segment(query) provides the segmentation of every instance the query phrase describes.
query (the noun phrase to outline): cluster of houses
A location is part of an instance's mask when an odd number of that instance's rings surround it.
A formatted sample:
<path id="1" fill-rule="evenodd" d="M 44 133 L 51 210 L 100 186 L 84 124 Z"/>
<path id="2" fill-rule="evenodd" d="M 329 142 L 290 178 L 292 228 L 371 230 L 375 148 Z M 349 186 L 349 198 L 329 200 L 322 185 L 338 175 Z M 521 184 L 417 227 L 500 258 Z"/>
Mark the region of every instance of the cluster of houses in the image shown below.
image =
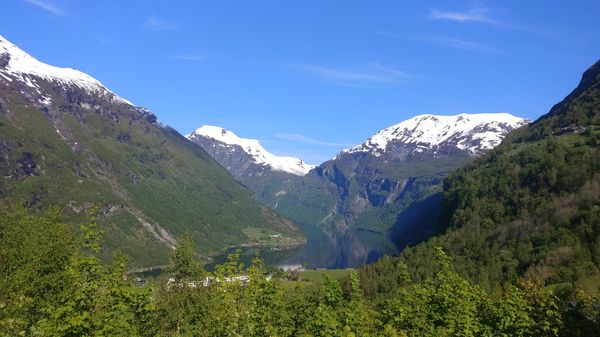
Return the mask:
<path id="1" fill-rule="evenodd" d="M 205 287 L 210 286 L 211 284 L 223 282 L 238 282 L 242 284 L 247 284 L 250 280 L 249 275 L 241 275 L 237 276 L 231 277 L 226 277 L 222 279 L 215 277 L 207 277 L 202 281 L 188 281 L 184 284 L 191 288 L 196 288 L 200 284 Z M 170 286 L 176 285 L 181 286 L 182 284 L 172 275 L 167 282 L 167 287 L 172 287 Z M 268 282 L 272 279 L 271 275 L 267 275 L 265 278 Z"/>

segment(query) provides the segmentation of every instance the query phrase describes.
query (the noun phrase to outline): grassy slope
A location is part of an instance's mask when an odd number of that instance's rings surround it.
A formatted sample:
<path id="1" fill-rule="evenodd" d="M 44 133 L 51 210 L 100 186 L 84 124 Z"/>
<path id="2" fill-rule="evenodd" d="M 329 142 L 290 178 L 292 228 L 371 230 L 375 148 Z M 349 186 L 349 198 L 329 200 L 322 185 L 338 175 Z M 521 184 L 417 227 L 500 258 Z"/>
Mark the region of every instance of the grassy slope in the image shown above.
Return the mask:
<path id="1" fill-rule="evenodd" d="M 31 208 L 44 208 L 52 204 L 65 205 L 65 216 L 74 224 L 84 219 L 84 211 L 92 203 L 124 206 L 100 219 L 101 226 L 106 232 L 104 243 L 108 248 L 119 248 L 132 257 L 133 266 L 160 264 L 166 261 L 168 248 L 143 229 L 137 218 L 159 225 L 176 237 L 187 232 L 191 233 L 200 252 L 216 251 L 231 245 L 239 245 L 258 238 L 248 237 L 245 232 L 272 234 L 281 233 L 297 243 L 302 241 L 302 237 L 293 224 L 256 203 L 246 189 L 236 181 L 201 149 L 178 134 L 154 126 L 131 110 L 104 102 L 102 108 L 118 114 L 118 121 L 108 119 L 106 113 L 73 103 L 66 103 L 61 95 L 53 95 L 52 122 L 36 107 L 25 101 L 21 95 L 14 91 L 3 89 L 0 94 L 8 110 L 0 115 L 0 139 L 8 145 L 10 154 L 0 166 L 7 176 L 1 183 L 2 198 L 0 202 L 9 207 L 14 207 L 35 197 L 39 199 Z M 11 172 L 19 167 L 18 161 L 24 151 L 33 153 L 37 166 L 37 174 L 19 179 L 9 178 Z M 119 140 L 119 135 L 125 135 L 129 138 Z M 59 127 L 64 138 L 55 131 Z"/>
<path id="2" fill-rule="evenodd" d="M 301 177 L 289 174 L 273 171 L 269 175 L 258 177 L 253 177 L 245 179 L 241 178 L 242 183 L 255 192 L 257 198 L 266 205 L 289 217 L 295 221 L 301 223 L 318 224 L 323 222 L 323 220 L 329 213 L 335 205 L 336 201 L 336 192 L 335 187 L 311 175 Z"/>
<path id="3" fill-rule="evenodd" d="M 297 281 L 285 280 L 281 280 L 281 284 L 284 290 L 291 290 L 297 287 L 301 287 L 302 288 L 311 286 L 316 285 L 322 282 L 325 276 L 336 279 L 341 279 L 356 269 L 338 269 L 316 270 L 304 270 L 299 273 Z"/>

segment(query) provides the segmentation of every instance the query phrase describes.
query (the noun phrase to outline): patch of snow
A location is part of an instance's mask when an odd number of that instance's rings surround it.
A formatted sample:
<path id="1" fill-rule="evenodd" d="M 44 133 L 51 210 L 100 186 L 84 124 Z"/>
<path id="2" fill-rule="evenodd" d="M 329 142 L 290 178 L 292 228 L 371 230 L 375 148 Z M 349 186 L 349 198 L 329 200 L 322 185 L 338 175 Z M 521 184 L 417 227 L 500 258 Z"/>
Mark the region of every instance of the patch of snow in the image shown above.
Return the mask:
<path id="1" fill-rule="evenodd" d="M 461 114 L 452 116 L 432 115 L 418 115 L 400 123 L 381 130 L 361 144 L 352 148 L 344 150 L 340 153 L 370 152 L 375 156 L 379 156 L 386 151 L 388 144 L 393 141 L 408 144 L 413 144 L 418 147 L 415 151 L 422 152 L 426 149 L 430 149 L 452 139 L 463 139 L 455 145 L 460 149 L 475 154 L 482 150 L 488 150 L 498 145 L 509 131 L 526 124 L 528 120 L 505 113 L 482 113 L 478 114 Z M 473 146 L 475 140 L 479 141 L 479 145 Z"/>
<path id="2" fill-rule="evenodd" d="M 316 165 L 307 164 L 297 157 L 292 157 L 276 156 L 269 152 L 260 144 L 258 140 L 239 137 L 232 132 L 221 127 L 215 126 L 203 125 L 191 134 L 185 136 L 189 139 L 202 136 L 216 140 L 229 145 L 235 145 L 239 146 L 248 154 L 252 157 L 254 162 L 260 165 L 265 165 L 270 167 L 274 170 L 286 172 L 301 176 L 305 175 L 312 169 L 316 167 Z"/>
<path id="3" fill-rule="evenodd" d="M 37 85 L 34 84 L 29 77 L 24 77 L 24 81 L 26 85 L 32 88 L 37 88 Z"/>
<path id="4" fill-rule="evenodd" d="M 75 85 L 89 92 L 114 95 L 114 101 L 131 105 L 132 103 L 120 97 L 109 90 L 97 80 L 87 74 L 71 68 L 62 68 L 49 65 L 39 61 L 7 40 L 0 34 L 0 55 L 7 54 L 10 56 L 9 62 L 5 69 L 0 69 L 0 73 L 4 78 L 8 77 L 4 74 L 10 74 L 24 82 L 28 86 L 34 88 L 38 88 L 38 84 L 34 83 L 35 78 L 32 80 L 31 76 L 42 78 L 49 81 L 54 81 L 64 85 Z"/>
<path id="5" fill-rule="evenodd" d="M 52 101 L 51 98 L 52 97 L 48 97 L 42 96 L 40 100 L 40 103 L 46 105 L 50 105 Z"/>
<path id="6" fill-rule="evenodd" d="M 1 72 L 0 71 L 0 76 L 1 76 L 5 79 L 10 82 L 12 82 L 12 79 Z"/>

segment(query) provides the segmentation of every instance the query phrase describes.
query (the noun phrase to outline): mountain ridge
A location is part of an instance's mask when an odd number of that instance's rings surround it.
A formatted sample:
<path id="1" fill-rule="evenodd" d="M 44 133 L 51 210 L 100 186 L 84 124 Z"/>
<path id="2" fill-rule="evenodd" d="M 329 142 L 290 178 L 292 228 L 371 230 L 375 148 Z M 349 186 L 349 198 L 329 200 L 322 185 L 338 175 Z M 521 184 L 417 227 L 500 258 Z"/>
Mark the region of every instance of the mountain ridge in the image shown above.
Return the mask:
<path id="1" fill-rule="evenodd" d="M 86 90 L 111 96 L 117 102 L 128 104 L 134 106 L 131 102 L 117 95 L 96 79 L 85 73 L 72 68 L 62 68 L 49 65 L 38 60 L 27 53 L 0 35 L 0 68 L 3 72 L 2 76 L 9 81 L 13 81 L 5 75 L 9 74 L 16 76 L 28 86 L 35 89 L 37 85 L 35 82 L 36 78 L 41 78 L 51 81 L 55 81 L 63 85 L 75 85 Z"/>
<path id="2" fill-rule="evenodd" d="M 508 131 L 526 124 L 528 120 L 505 113 L 478 113 L 472 114 L 463 113 L 456 115 L 441 115 L 425 114 L 412 117 L 394 125 L 385 128 L 379 131 L 362 143 L 351 148 L 342 150 L 336 157 L 337 159 L 344 154 L 348 154 L 360 152 L 369 152 L 376 157 L 381 155 L 396 143 L 409 144 L 414 144 L 415 148 L 410 154 L 432 151 L 445 146 L 445 143 L 452 143 L 458 149 L 470 152 L 471 155 L 479 155 L 499 144 Z"/>

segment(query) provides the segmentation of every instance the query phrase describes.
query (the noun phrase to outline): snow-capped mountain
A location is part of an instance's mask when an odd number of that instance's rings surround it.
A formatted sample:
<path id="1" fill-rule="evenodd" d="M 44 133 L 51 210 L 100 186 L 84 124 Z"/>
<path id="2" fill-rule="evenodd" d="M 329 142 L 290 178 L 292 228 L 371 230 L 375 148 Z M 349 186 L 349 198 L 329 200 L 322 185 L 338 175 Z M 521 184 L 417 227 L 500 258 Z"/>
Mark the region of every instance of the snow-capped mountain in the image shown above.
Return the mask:
<path id="1" fill-rule="evenodd" d="M 45 81 L 64 87 L 75 86 L 88 92 L 104 96 L 117 103 L 122 103 L 133 105 L 128 101 L 120 97 L 112 92 L 96 79 L 80 71 L 70 68 L 62 68 L 49 65 L 39 61 L 0 35 L 0 76 L 10 83 L 14 80 L 22 82 L 36 93 L 41 96 L 40 103 L 50 104 L 50 100 L 49 96 L 45 96 L 42 87 L 45 84 L 40 81 Z"/>
<path id="2" fill-rule="evenodd" d="M 255 139 L 241 138 L 232 132 L 221 127 L 215 126 L 204 125 L 185 137 L 201 146 L 223 166 L 229 170 L 234 176 L 249 175 L 256 175 L 256 167 L 252 168 L 253 165 L 257 165 L 263 168 L 268 168 L 272 170 L 285 172 L 300 176 L 305 175 L 316 166 L 303 162 L 300 158 L 292 157 L 277 156 L 269 152 Z"/>
<path id="3" fill-rule="evenodd" d="M 344 150 L 337 156 L 355 153 L 368 153 L 374 156 L 380 156 L 387 152 L 398 152 L 401 145 L 403 154 L 407 156 L 423 154 L 430 154 L 435 156 L 439 153 L 446 153 L 450 151 L 463 151 L 472 156 L 480 155 L 499 144 L 507 133 L 529 122 L 525 119 L 506 113 L 481 113 L 479 114 L 461 114 L 452 116 L 432 115 L 418 115 L 400 123 L 381 130 L 361 144 L 352 148 Z"/>
<path id="4" fill-rule="evenodd" d="M 472 158 L 483 154 L 500 143 L 509 132 L 529 122 L 507 113 L 482 113 L 480 114 L 461 114 L 453 116 L 427 115 L 420 115 L 379 131 L 360 145 L 342 151 L 334 158 L 318 166 L 309 175 L 320 177 L 324 185 L 332 184 L 336 187 L 325 189 L 337 191 L 337 200 L 323 219 L 332 219 L 337 226 L 362 226 L 371 229 L 375 226 L 388 229 L 391 224 L 390 219 L 400 219 L 398 212 L 413 201 L 420 200 L 429 205 L 425 200 L 441 189 L 442 182 L 447 173 L 453 170 Z M 278 197 L 270 196 L 274 203 L 284 204 L 286 196 Z M 429 200 L 434 203 L 440 200 L 434 198 Z M 293 204 L 305 205 L 304 201 Z M 263 195 L 260 190 L 255 195 Z M 271 191 L 279 191 L 273 187 Z M 327 200 L 322 196 L 319 200 Z"/>

